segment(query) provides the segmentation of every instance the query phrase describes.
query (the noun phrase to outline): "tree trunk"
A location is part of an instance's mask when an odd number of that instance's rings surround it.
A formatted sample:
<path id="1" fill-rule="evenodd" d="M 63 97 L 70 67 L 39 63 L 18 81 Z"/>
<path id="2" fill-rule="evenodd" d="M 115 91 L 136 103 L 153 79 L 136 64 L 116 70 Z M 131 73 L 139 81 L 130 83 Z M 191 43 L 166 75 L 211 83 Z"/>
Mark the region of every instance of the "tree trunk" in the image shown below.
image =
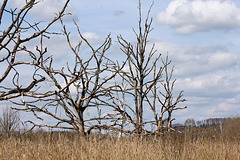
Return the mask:
<path id="1" fill-rule="evenodd" d="M 79 120 L 78 124 L 79 122 L 79 127 L 78 132 L 81 137 L 85 137 L 86 136 L 85 132 L 84 121 L 83 116 L 83 112 L 80 108 L 78 111 L 78 115 L 79 119 L 78 122 Z"/>

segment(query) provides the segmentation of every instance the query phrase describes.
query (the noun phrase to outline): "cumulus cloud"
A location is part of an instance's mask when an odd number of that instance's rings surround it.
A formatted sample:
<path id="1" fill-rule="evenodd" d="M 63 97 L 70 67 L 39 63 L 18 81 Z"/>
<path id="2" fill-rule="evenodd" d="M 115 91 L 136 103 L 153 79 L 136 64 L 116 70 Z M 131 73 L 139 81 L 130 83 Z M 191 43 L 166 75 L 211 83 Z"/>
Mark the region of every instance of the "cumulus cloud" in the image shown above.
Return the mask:
<path id="1" fill-rule="evenodd" d="M 238 64 L 240 57 L 238 54 L 229 52 L 215 52 L 217 53 L 212 53 L 212 55 L 204 55 L 200 56 L 196 55 L 197 56 L 191 55 L 189 55 L 193 58 L 188 61 L 184 63 L 178 64 L 178 68 L 176 68 L 176 72 L 174 72 L 178 75 L 196 75 L 214 72 L 226 69 L 228 69 Z M 186 56 L 188 55 L 183 55 Z"/>
<path id="2" fill-rule="evenodd" d="M 193 118 L 197 121 L 199 120 L 203 120 L 209 118 L 222 117 L 226 117 L 239 116 L 239 110 L 238 112 L 239 102 L 239 96 L 225 97 L 220 98 L 218 97 L 213 97 L 209 96 L 203 97 L 198 96 L 198 97 L 191 96 L 189 97 L 185 97 L 188 101 L 184 103 L 188 106 L 188 108 L 177 112 L 175 114 L 176 119 L 182 123 L 188 118 Z"/>
<path id="3" fill-rule="evenodd" d="M 184 90 L 190 94 L 201 96 L 205 96 L 205 97 L 209 96 L 213 97 L 214 96 L 219 98 L 222 97 L 230 96 L 235 95 L 235 94 L 240 92 L 240 82 L 237 81 L 240 80 L 240 76 L 239 75 L 237 76 L 231 77 L 214 74 L 212 75 L 204 75 L 193 77 L 183 78 L 178 79 L 176 85 L 177 88 L 184 86 Z"/>
<path id="4" fill-rule="evenodd" d="M 155 44 L 156 49 L 163 54 L 163 57 L 165 57 L 167 52 L 170 60 L 171 60 L 175 67 L 173 76 L 177 79 L 175 86 L 175 92 L 182 90 L 184 90 L 184 97 L 188 100 L 183 104 L 188 106 L 187 110 L 179 111 L 175 114 L 177 120 L 183 122 L 187 118 L 192 117 L 196 120 L 199 120 L 212 117 L 219 117 L 234 116 L 235 110 L 239 103 L 239 96 L 237 96 L 240 91 L 240 78 L 239 69 L 237 73 L 235 68 L 239 68 L 240 55 L 237 53 L 229 51 L 227 48 L 220 46 L 208 46 L 196 45 L 192 46 L 186 45 L 181 45 L 173 43 L 166 41 L 156 41 Z"/>
<path id="5" fill-rule="evenodd" d="M 216 73 L 214 74 L 194 76 L 186 78 L 178 78 L 175 87 L 176 90 L 184 89 L 184 93 L 186 100 L 188 101 L 184 103 L 189 107 L 183 112 L 176 113 L 180 120 L 184 120 L 183 116 L 187 115 L 194 118 L 196 120 L 202 120 L 207 118 L 220 117 L 236 116 L 240 112 L 236 112 L 239 105 L 240 79 L 240 75 L 230 76 L 220 75 Z"/>
<path id="6" fill-rule="evenodd" d="M 159 52 L 163 53 L 163 58 L 168 52 L 169 57 L 173 62 L 175 66 L 175 70 L 174 74 L 178 76 L 187 76 L 191 75 L 191 76 L 195 75 L 196 76 L 202 74 L 206 74 L 231 68 L 238 65 L 238 64 L 240 60 L 240 56 L 238 53 L 230 52 L 225 48 L 220 46 L 202 46 L 198 45 L 192 46 L 186 46 L 173 43 L 165 41 L 158 41 L 154 43 L 156 48 Z M 149 45 L 149 49 L 150 47 L 152 45 Z"/>
<path id="7" fill-rule="evenodd" d="M 173 0 L 168 6 L 165 11 L 160 12 L 157 17 L 158 24 L 163 24 L 170 25 L 177 33 L 182 34 L 189 34 L 197 32 L 207 31 L 215 29 L 222 29 L 227 30 L 236 28 L 240 27 L 240 9 L 230 0 L 195 0 L 191 1 L 187 0 Z"/>

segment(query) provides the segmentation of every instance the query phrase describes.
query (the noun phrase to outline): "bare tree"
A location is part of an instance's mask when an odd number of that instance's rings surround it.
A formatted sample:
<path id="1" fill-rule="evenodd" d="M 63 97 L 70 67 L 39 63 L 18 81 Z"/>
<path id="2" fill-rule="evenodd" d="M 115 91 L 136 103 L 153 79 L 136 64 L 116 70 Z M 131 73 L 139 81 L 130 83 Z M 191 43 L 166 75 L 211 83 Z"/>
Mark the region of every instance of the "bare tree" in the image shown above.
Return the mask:
<path id="1" fill-rule="evenodd" d="M 133 96 L 135 108 L 131 108 L 132 111 L 134 111 L 135 119 L 134 125 L 136 129 L 136 132 L 138 135 L 142 133 L 143 129 L 143 119 L 144 101 L 149 94 L 156 83 L 161 79 L 163 67 L 159 67 L 155 72 L 155 77 L 149 79 L 148 77 L 156 67 L 158 61 L 161 55 L 159 54 L 156 59 L 152 61 L 152 59 L 156 52 L 153 45 L 148 54 L 146 48 L 147 46 L 148 36 L 152 29 L 151 27 L 152 21 L 152 17 L 149 21 L 149 15 L 151 8 L 148 13 L 144 25 L 143 29 L 142 25 L 141 4 L 139 0 L 139 22 L 138 29 L 139 29 L 138 33 L 134 30 L 137 40 L 137 42 L 135 46 L 125 40 L 121 35 L 118 37 L 118 41 L 122 47 L 122 51 L 127 57 L 128 62 L 129 72 L 121 72 L 120 76 L 129 84 L 130 88 L 125 93 L 131 96 Z"/>
<path id="2" fill-rule="evenodd" d="M 19 114 L 15 111 L 8 107 L 7 107 L 3 109 L 2 112 L 0 119 L 0 128 L 2 132 L 3 133 L 8 135 L 12 132 L 17 130 L 18 128 L 19 130 L 20 124 Z"/>
<path id="3" fill-rule="evenodd" d="M 152 110 L 155 116 L 155 120 L 157 125 L 157 132 L 162 132 L 165 128 L 165 130 L 170 131 L 172 128 L 172 121 L 176 119 L 172 117 L 173 111 L 187 108 L 187 106 L 182 107 L 178 107 L 179 103 L 185 102 L 187 100 L 182 98 L 183 96 L 183 90 L 180 91 L 178 95 L 174 99 L 174 87 L 176 80 L 177 79 L 172 80 L 174 68 L 174 65 L 172 68 L 169 74 L 168 66 L 170 65 L 171 61 L 168 60 L 168 56 L 167 56 L 165 61 L 162 61 L 162 63 L 165 67 L 164 68 L 164 79 L 161 83 L 162 87 L 157 94 L 157 88 L 155 85 L 154 90 L 154 106 L 155 106 L 155 100 L 159 103 L 161 107 L 160 111 L 156 111 L 156 107 L 155 107 L 151 107 Z"/>
<path id="4" fill-rule="evenodd" d="M 41 22 L 35 22 L 32 24 L 26 20 L 26 18 L 30 10 L 39 2 L 34 0 L 26 1 L 26 4 L 19 10 L 7 10 L 7 0 L 4 0 L 1 10 L 1 20 L 4 13 L 12 15 L 12 22 L 5 30 L 1 31 L 1 50 L 3 57 L 0 62 L 7 64 L 6 71 L 5 70 L 0 78 L 1 89 L 0 92 L 0 100 L 9 100 L 17 105 L 24 106 L 24 108 L 14 108 L 14 109 L 33 113 L 36 118 L 42 121 L 45 119 L 40 116 L 43 113 L 56 120 L 54 125 L 44 123 L 38 124 L 33 120 L 27 121 L 33 125 L 32 129 L 37 126 L 42 127 L 60 128 L 69 129 L 74 129 L 82 135 L 85 135 L 95 128 L 85 125 L 85 122 L 96 121 L 100 122 L 101 119 L 106 119 L 105 117 L 91 118 L 84 121 L 84 113 L 89 108 L 102 105 L 97 103 L 98 99 L 108 95 L 112 86 L 107 83 L 117 74 L 115 63 L 105 56 L 106 51 L 111 47 L 111 39 L 109 34 L 101 46 L 95 49 L 82 35 L 77 24 L 75 23 L 79 35 L 80 41 L 76 46 L 73 46 L 70 37 L 70 33 L 68 33 L 66 28 L 61 19 L 64 15 L 64 12 L 70 0 L 66 1 L 65 5 L 60 13 L 42 29 L 40 29 Z M 65 69 L 64 67 L 58 70 L 53 68 L 53 58 L 47 55 L 47 48 L 44 48 L 44 39 L 55 33 L 48 32 L 48 28 L 58 20 L 61 20 L 64 34 L 75 59 L 75 62 L 71 63 Z M 21 84 L 21 75 L 17 69 L 17 66 L 22 66 L 24 65 L 33 67 L 32 80 L 27 87 L 26 84 Z M 79 53 L 82 42 L 83 42 L 90 48 L 90 52 L 89 56 L 82 57 Z M 29 49 L 25 43 L 29 42 L 39 37 L 40 44 L 36 48 L 36 50 Z M 28 61 L 16 61 L 17 54 L 21 54 L 22 53 L 28 53 Z M 12 80 L 12 87 L 8 87 L 2 82 L 10 79 Z M 23 38 L 22 33 L 32 33 L 32 35 Z M 12 99 L 16 98 L 21 96 L 21 102 Z M 46 89 L 48 84 L 52 85 L 46 90 L 44 90 L 44 84 Z M 65 113 L 65 116 L 61 115 L 61 111 Z M 89 130 L 85 131 L 85 127 L 89 127 Z M 69 124 L 65 126 L 63 123 Z M 10 75 L 11 71 L 15 73 L 11 74 Z"/>
<path id="5" fill-rule="evenodd" d="M 5 62 L 8 66 L 6 70 L 0 78 L 0 84 L 10 76 L 10 70 L 14 72 L 11 78 L 13 87 L 0 86 L 0 100 L 5 100 L 9 99 L 15 104 L 21 106 L 13 109 L 32 113 L 39 122 L 31 119 L 26 121 L 33 125 L 31 129 L 38 127 L 44 127 L 76 130 L 81 136 L 85 136 L 91 133 L 93 129 L 104 130 L 113 130 L 121 133 L 130 134 L 135 134 L 139 137 L 144 134 L 148 134 L 161 133 L 165 127 L 169 132 L 171 129 L 171 124 L 174 119 L 172 115 L 173 111 L 185 108 L 177 107 L 177 104 L 185 101 L 182 97 L 183 90 L 174 100 L 173 88 L 176 80 L 172 80 L 173 68 L 169 75 L 168 66 L 171 64 L 167 57 L 166 61 L 162 60 L 161 55 L 157 53 L 154 45 L 148 50 L 148 37 L 151 30 L 152 18 L 149 18 L 151 7 L 149 10 L 146 18 L 144 22 L 142 21 L 141 8 L 141 1 L 139 1 L 139 18 L 138 31 L 134 30 L 137 40 L 136 44 L 132 44 L 122 37 L 121 35 L 117 37 L 122 51 L 126 57 L 122 64 L 113 61 L 106 55 L 112 43 L 110 35 L 107 36 L 103 43 L 95 47 L 82 35 L 76 22 L 74 21 L 79 38 L 79 42 L 75 45 L 62 19 L 69 0 L 68 0 L 60 13 L 49 23 L 43 29 L 39 29 L 39 23 L 30 24 L 23 19 L 28 12 L 37 2 L 33 1 L 26 1 L 26 6 L 15 15 L 15 10 L 9 13 L 14 17 L 12 23 L 13 26 L 8 33 L 3 41 L 0 52 L 5 50 L 7 54 L 1 59 L 0 63 Z M 52 56 L 48 56 L 48 50 L 44 46 L 44 39 L 48 38 L 51 34 L 47 30 L 56 20 L 60 20 L 62 27 L 62 33 L 65 37 L 70 50 L 73 54 L 69 55 L 76 60 L 67 63 L 65 67 L 57 68 L 53 65 L 55 61 Z M 20 81 L 20 74 L 15 67 L 25 65 L 33 67 L 32 80 L 27 87 L 23 87 Z M 31 50 L 24 43 L 38 37 L 39 43 L 35 50 Z M 28 53 L 30 61 L 15 61 L 16 53 Z M 147 120 L 144 114 L 146 109 L 152 110 L 153 117 L 151 120 Z M 34 34 L 26 38 L 21 37 L 21 32 L 29 32 L 34 29 Z M 86 117 L 86 111 L 93 108 L 97 113 Z M 88 54 L 82 54 L 81 49 L 84 44 L 89 50 Z M 154 131 L 150 131 L 147 127 L 150 123 L 154 125 L 158 128 Z M 108 112 L 102 115 L 102 108 L 107 107 Z M 7 43 L 14 44 L 13 50 Z M 26 10 L 24 15 L 21 16 L 22 10 Z M 5 36 L 6 31 L 2 31 L 3 35 L 1 38 Z M 20 24 L 24 22 L 27 27 Z M 0 13 L 4 13 L 4 8 Z M 5 8 L 6 4 L 2 6 Z M 13 99 L 19 97 L 19 99 Z"/>
<path id="6" fill-rule="evenodd" d="M 177 104 L 186 100 L 182 99 L 183 91 L 180 91 L 179 95 L 174 100 L 173 90 L 176 79 L 172 81 L 173 68 L 169 74 L 168 66 L 172 63 L 166 57 L 166 61 L 161 59 L 161 54 L 157 54 L 154 43 L 150 49 L 147 49 L 149 34 L 152 30 L 151 26 L 152 22 L 152 18 L 149 18 L 152 5 L 147 14 L 147 16 L 144 22 L 142 22 L 141 7 L 141 1 L 139 1 L 139 16 L 138 31 L 133 30 L 136 36 L 136 44 L 132 44 L 121 36 L 118 36 L 118 41 L 122 48 L 121 49 L 128 59 L 124 69 L 118 74 L 122 80 L 122 84 L 115 85 L 115 96 L 111 95 L 112 102 L 109 106 L 113 107 L 118 114 L 116 118 L 118 125 L 122 127 L 126 123 L 132 124 L 134 128 L 133 133 L 139 136 L 143 134 L 147 134 L 162 133 L 164 128 L 169 131 L 171 130 L 171 124 L 174 119 L 172 116 L 173 111 L 186 108 L 187 107 L 177 107 Z M 154 120 L 147 121 L 144 117 L 144 110 L 148 108 L 152 110 Z M 145 129 L 148 124 L 154 124 L 157 128 L 155 132 Z"/>
<path id="7" fill-rule="evenodd" d="M 40 2 L 35 0 L 26 0 L 26 4 L 19 9 L 8 9 L 8 0 L 4 0 L 1 7 L 0 12 L 0 22 L 5 21 L 7 23 L 0 23 L 1 27 L 0 34 L 0 62 L 1 66 L 0 79 L 0 100 L 5 100 L 21 96 L 22 93 L 27 92 L 29 93 L 32 90 L 36 89 L 36 84 L 44 81 L 45 77 L 39 77 L 33 76 L 32 80 L 29 80 L 27 84 L 21 84 L 21 76 L 17 67 L 22 66 L 20 67 L 31 65 L 32 56 L 35 56 L 28 50 L 27 44 L 34 39 L 44 37 L 48 38 L 52 34 L 47 30 L 58 20 L 64 16 L 64 12 L 70 0 L 66 0 L 66 2 L 61 11 L 51 21 L 44 25 L 42 21 L 36 22 L 32 22 L 28 21 L 28 15 L 32 8 Z M 22 56 L 23 58 L 24 53 L 29 53 L 28 60 L 21 61 L 16 58 Z M 11 19 L 7 19 L 3 16 L 11 17 Z M 41 57 L 38 57 L 38 61 L 40 61 Z M 12 84 L 8 84 L 12 80 Z M 11 22 L 8 24 L 9 20 Z"/>
<path id="8" fill-rule="evenodd" d="M 187 129 L 188 128 L 195 127 L 196 125 L 196 124 L 193 118 L 188 118 L 190 119 L 186 119 L 184 125 Z"/>
<path id="9" fill-rule="evenodd" d="M 79 43 L 75 46 L 72 45 L 70 34 L 67 30 L 62 20 L 61 20 L 63 31 L 70 49 L 74 55 L 70 55 L 75 57 L 75 61 L 67 63 L 67 68 L 55 69 L 52 65 L 54 59 L 51 57 L 45 57 L 46 49 L 37 49 L 41 58 L 37 58 L 33 52 L 28 51 L 32 56 L 33 62 L 30 64 L 38 67 L 35 72 L 35 75 L 43 77 L 43 73 L 52 87 L 45 91 L 40 92 L 40 90 L 33 92 L 30 94 L 26 93 L 22 93 L 21 102 L 14 102 L 15 104 L 24 106 L 24 108 L 14 108 L 23 111 L 32 112 L 36 118 L 42 121 L 40 124 L 35 122 L 32 120 L 26 121 L 33 125 L 32 129 L 35 127 L 44 127 L 68 129 L 75 130 L 82 136 L 89 134 L 94 127 L 87 125 L 86 122 L 95 121 L 99 121 L 99 119 L 106 119 L 99 117 L 92 117 L 88 119 L 84 118 L 85 111 L 90 108 L 98 109 L 98 105 L 102 106 L 105 104 L 98 102 L 98 98 L 104 100 L 109 95 L 111 88 L 116 84 L 110 82 L 122 67 L 121 67 L 116 70 L 117 67 L 113 61 L 106 57 L 106 53 L 111 45 L 111 39 L 109 34 L 104 42 L 100 46 L 95 49 L 89 42 L 88 40 L 83 37 L 77 24 L 74 21 L 79 37 Z M 84 55 L 81 54 L 80 50 L 82 43 L 86 44 L 90 51 Z M 45 122 L 42 114 L 53 119 L 52 124 Z M 25 96 L 33 98 L 31 100 L 25 100 Z M 42 40 L 40 44 L 38 48 L 42 48 Z M 64 112 L 64 115 L 60 114 Z"/>

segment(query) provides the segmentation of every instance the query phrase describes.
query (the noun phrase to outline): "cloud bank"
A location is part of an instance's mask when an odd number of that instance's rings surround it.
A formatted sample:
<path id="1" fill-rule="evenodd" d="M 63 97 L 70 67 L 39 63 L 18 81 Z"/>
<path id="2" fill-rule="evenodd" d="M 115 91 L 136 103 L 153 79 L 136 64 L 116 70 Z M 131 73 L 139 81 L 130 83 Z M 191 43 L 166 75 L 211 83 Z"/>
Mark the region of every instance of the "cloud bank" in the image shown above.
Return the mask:
<path id="1" fill-rule="evenodd" d="M 226 48 L 219 46 L 207 46 L 195 45 L 191 46 L 185 45 L 181 45 L 173 43 L 166 41 L 158 41 L 153 43 L 155 43 L 155 48 L 165 56 L 167 52 L 169 56 L 169 58 L 174 62 L 172 63 L 176 66 L 174 74 L 181 77 L 196 76 L 203 74 L 207 74 L 231 68 L 238 65 L 238 64 L 240 60 L 240 55 L 237 53 L 228 51 Z M 149 47 L 149 49 L 151 45 L 150 43 Z"/>
<path id="2" fill-rule="evenodd" d="M 196 120 L 200 120 L 211 117 L 218 117 L 235 116 L 240 113 L 235 109 L 239 106 L 240 80 L 239 67 L 240 57 L 239 53 L 233 52 L 222 46 L 216 45 L 211 45 L 207 46 L 201 45 L 182 45 L 166 41 L 160 41 L 158 40 L 154 42 L 157 50 L 163 54 L 163 59 L 168 54 L 174 68 L 173 76 L 177 79 L 175 86 L 175 93 L 177 94 L 179 90 L 184 90 L 184 97 L 188 100 L 183 104 L 188 106 L 187 110 L 178 111 L 175 115 L 178 121 L 183 122 L 188 118 L 193 118 Z M 149 49 L 152 44 L 149 44 Z"/>
<path id="3" fill-rule="evenodd" d="M 160 24 L 170 25 L 174 29 L 176 33 L 181 34 L 191 34 L 196 32 L 211 31 L 209 30 L 220 29 L 227 30 L 234 29 L 240 27 L 240 9 L 230 0 L 195 0 L 191 1 L 187 0 L 173 0 L 168 6 L 165 11 L 160 12 L 157 16 L 157 22 Z"/>

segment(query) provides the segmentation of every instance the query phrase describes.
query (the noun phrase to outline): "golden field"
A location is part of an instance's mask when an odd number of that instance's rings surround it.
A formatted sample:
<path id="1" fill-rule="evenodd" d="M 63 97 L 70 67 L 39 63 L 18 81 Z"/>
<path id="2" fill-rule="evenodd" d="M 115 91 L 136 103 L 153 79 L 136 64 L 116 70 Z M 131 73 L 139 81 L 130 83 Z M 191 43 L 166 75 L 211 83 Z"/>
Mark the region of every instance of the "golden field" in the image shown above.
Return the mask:
<path id="1" fill-rule="evenodd" d="M 130 138 L 124 137 L 120 139 L 108 136 L 104 138 L 91 137 L 87 139 L 81 138 L 76 134 L 68 132 L 54 132 L 52 133 L 42 132 L 19 134 L 13 134 L 9 136 L 2 135 L 0 142 L 0 159 L 12 160 L 23 159 L 28 159 L 35 160 L 33 159 L 60 160 L 70 159 L 99 160 L 130 160 L 134 159 L 139 160 L 193 160 L 215 160 L 223 160 L 227 159 L 232 160 L 236 160 L 240 159 L 240 134 L 239 119 L 237 119 L 225 126 L 224 132 L 220 133 L 218 131 L 218 126 L 213 126 L 205 128 L 193 128 L 183 133 L 175 133 L 169 134 L 159 137 L 147 137 L 140 140 L 132 137 Z"/>

